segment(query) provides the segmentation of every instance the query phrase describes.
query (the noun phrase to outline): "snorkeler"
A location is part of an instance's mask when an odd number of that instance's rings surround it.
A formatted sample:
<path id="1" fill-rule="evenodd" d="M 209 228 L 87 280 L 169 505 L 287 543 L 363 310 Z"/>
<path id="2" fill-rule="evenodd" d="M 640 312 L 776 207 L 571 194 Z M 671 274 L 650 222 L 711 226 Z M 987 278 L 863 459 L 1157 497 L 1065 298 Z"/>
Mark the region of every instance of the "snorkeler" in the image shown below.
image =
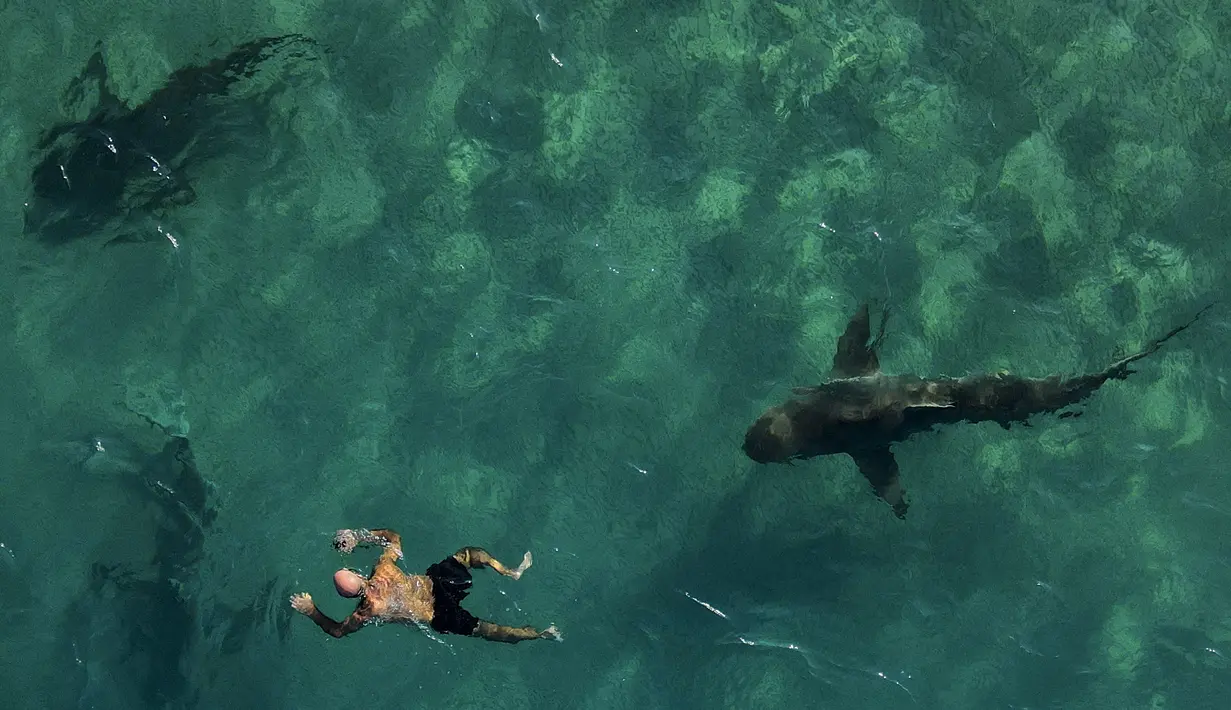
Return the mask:
<path id="1" fill-rule="evenodd" d="M 343 569 L 334 574 L 334 583 L 338 594 L 344 597 L 362 599 L 350 616 L 340 623 L 319 611 L 308 593 L 296 594 L 289 599 L 293 608 L 311 619 L 325 632 L 336 638 L 355 632 L 367 624 L 385 622 L 427 624 L 438 633 L 480 637 L 487 640 L 515 644 L 522 641 L 540 639 L 561 641 L 563 637 L 553 624 L 541 632 L 532 627 L 508 627 L 479 619 L 460 606 L 472 583 L 470 568 L 488 567 L 505 576 L 517 580 L 532 565 L 532 555 L 527 552 L 518 568 L 510 569 L 479 547 L 465 547 L 444 560 L 429 567 L 424 575 L 407 575 L 395 564 L 402 556 L 400 535 L 390 530 L 338 530 L 333 541 L 334 548 L 347 555 L 358 546 L 377 545 L 385 547 L 371 576 L 366 578 L 353 570 Z"/>

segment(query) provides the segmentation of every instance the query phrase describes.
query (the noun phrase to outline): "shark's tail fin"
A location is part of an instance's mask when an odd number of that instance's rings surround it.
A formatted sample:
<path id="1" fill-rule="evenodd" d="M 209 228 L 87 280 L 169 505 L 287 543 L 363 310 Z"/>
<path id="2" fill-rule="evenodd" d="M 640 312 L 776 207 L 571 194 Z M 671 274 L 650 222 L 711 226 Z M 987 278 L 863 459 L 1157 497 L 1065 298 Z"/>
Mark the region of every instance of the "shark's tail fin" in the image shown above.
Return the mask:
<path id="1" fill-rule="evenodd" d="M 1212 301 L 1201 309 L 1188 321 L 1174 328 L 1159 338 L 1152 341 L 1141 351 L 1118 360 L 1106 369 L 1105 373 L 1109 379 L 1123 379 L 1134 372 L 1127 367 L 1133 362 L 1144 358 L 1158 351 L 1165 342 L 1191 326 L 1208 310 L 1217 303 Z"/>

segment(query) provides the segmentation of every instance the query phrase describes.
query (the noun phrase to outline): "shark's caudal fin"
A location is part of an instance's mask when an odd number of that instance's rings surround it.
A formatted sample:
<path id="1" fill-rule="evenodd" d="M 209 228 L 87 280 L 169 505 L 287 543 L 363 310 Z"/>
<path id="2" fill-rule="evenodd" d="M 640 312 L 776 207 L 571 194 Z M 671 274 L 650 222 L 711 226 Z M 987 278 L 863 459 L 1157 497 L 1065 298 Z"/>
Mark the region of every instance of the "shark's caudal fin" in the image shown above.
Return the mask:
<path id="1" fill-rule="evenodd" d="M 868 303 L 863 303 L 848 324 L 846 330 L 839 339 L 833 361 L 832 377 L 856 377 L 878 373 L 880 369 L 877 351 L 883 340 L 888 316 L 888 307 L 884 308 L 877 337 L 869 343 L 871 334 Z"/>
<path id="2" fill-rule="evenodd" d="M 1127 367 L 1132 363 L 1144 358 L 1158 351 L 1165 342 L 1191 326 L 1208 310 L 1217 302 L 1213 302 L 1203 307 L 1188 321 L 1174 328 L 1162 336 L 1152 341 L 1140 351 L 1116 361 L 1103 372 L 1108 379 L 1123 379 L 1134 372 Z"/>

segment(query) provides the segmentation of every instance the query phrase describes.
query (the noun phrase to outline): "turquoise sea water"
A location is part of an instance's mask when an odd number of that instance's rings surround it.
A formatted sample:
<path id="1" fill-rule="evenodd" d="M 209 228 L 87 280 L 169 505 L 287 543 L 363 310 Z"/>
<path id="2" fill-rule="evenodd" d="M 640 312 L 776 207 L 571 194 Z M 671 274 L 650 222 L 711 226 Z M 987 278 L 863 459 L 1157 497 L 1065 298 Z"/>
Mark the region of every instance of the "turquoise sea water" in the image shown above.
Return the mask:
<path id="1" fill-rule="evenodd" d="M 895 448 L 913 505 L 904 522 L 877 501 L 847 458 L 757 467 L 739 449 L 745 427 L 793 386 L 822 380 L 844 322 L 865 298 L 894 308 L 881 361 L 887 371 L 953 375 L 1002 369 L 1033 375 L 1098 369 L 1225 295 L 1231 170 L 1231 9 L 1209 2 L 850 1 L 582 3 L 542 0 L 319 2 L 69 3 L 0 2 L 0 182 L 1 333 L 0 340 L 0 696 L 9 708 L 326 708 L 348 703 L 424 708 L 1224 708 L 1231 685 L 1231 489 L 1227 489 L 1228 323 L 1225 304 L 1089 401 L 1080 419 L 1039 418 L 1031 428 L 965 425 L 918 437 Z M 480 571 L 467 608 L 504 624 L 560 625 L 565 642 L 507 646 L 386 626 L 334 641 L 288 608 L 288 596 L 306 590 L 335 619 L 352 609 L 329 585 L 335 568 L 370 565 L 374 553 L 342 558 L 328 543 L 338 527 L 391 527 L 403 534 L 407 570 L 419 571 L 463 545 L 480 545 L 512 564 L 531 549 L 536 565 L 517 583 Z M 178 68 L 203 65 L 254 39 L 301 34 L 220 95 L 160 94 Z M 74 135 L 101 150 L 60 176 L 69 190 L 49 200 L 35 189 L 47 130 L 96 117 L 111 95 L 124 106 Z M 150 169 L 118 195 L 107 152 Z M 137 122 L 119 119 L 158 94 L 172 100 Z M 108 78 L 78 82 L 96 51 Z M 195 467 L 186 471 L 171 434 L 189 442 Z M 47 213 L 73 216 L 52 241 Z"/>

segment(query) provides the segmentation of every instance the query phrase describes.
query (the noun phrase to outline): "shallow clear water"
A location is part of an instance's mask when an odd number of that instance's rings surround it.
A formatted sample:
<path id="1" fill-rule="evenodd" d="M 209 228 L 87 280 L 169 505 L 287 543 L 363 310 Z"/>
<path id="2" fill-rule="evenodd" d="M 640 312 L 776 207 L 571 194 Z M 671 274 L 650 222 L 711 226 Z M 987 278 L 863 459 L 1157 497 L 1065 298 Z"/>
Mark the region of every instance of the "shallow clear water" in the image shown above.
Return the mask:
<path id="1" fill-rule="evenodd" d="M 917 437 L 895 449 L 913 505 L 904 522 L 876 500 L 847 458 L 757 467 L 739 449 L 745 427 L 793 386 L 823 379 L 842 325 L 862 299 L 888 300 L 894 311 L 881 361 L 887 371 L 950 375 L 1004 368 L 1030 375 L 1094 370 L 1181 322 L 1226 287 L 1228 13 L 1213 3 L 586 3 L 468 1 L 453 3 L 0 4 L 7 72 L 0 75 L 3 287 L 0 420 L 0 691 L 13 708 L 333 707 L 346 701 L 421 707 L 1217 708 L 1231 689 L 1230 492 L 1225 485 L 1228 321 L 1221 305 L 1123 381 L 1106 385 L 1074 419 L 1039 418 L 1031 428 L 964 425 Z M 342 558 L 328 543 L 337 528 L 391 526 L 405 537 L 406 569 L 417 572 L 463 545 L 481 545 L 511 563 L 532 549 L 536 565 L 517 583 L 480 571 L 467 607 L 485 619 L 562 628 L 565 643 L 507 646 L 386 626 L 334 641 L 288 608 L 289 595 L 306 590 L 335 619 L 351 610 L 329 587 L 335 568 L 371 565 L 374 554 Z M 271 52 L 224 92 L 170 76 L 261 37 L 307 36 Z M 90 160 L 42 163 L 41 137 L 65 123 Z M 108 78 L 74 84 L 97 49 Z M 185 468 L 169 435 L 187 437 L 195 466 Z"/>

